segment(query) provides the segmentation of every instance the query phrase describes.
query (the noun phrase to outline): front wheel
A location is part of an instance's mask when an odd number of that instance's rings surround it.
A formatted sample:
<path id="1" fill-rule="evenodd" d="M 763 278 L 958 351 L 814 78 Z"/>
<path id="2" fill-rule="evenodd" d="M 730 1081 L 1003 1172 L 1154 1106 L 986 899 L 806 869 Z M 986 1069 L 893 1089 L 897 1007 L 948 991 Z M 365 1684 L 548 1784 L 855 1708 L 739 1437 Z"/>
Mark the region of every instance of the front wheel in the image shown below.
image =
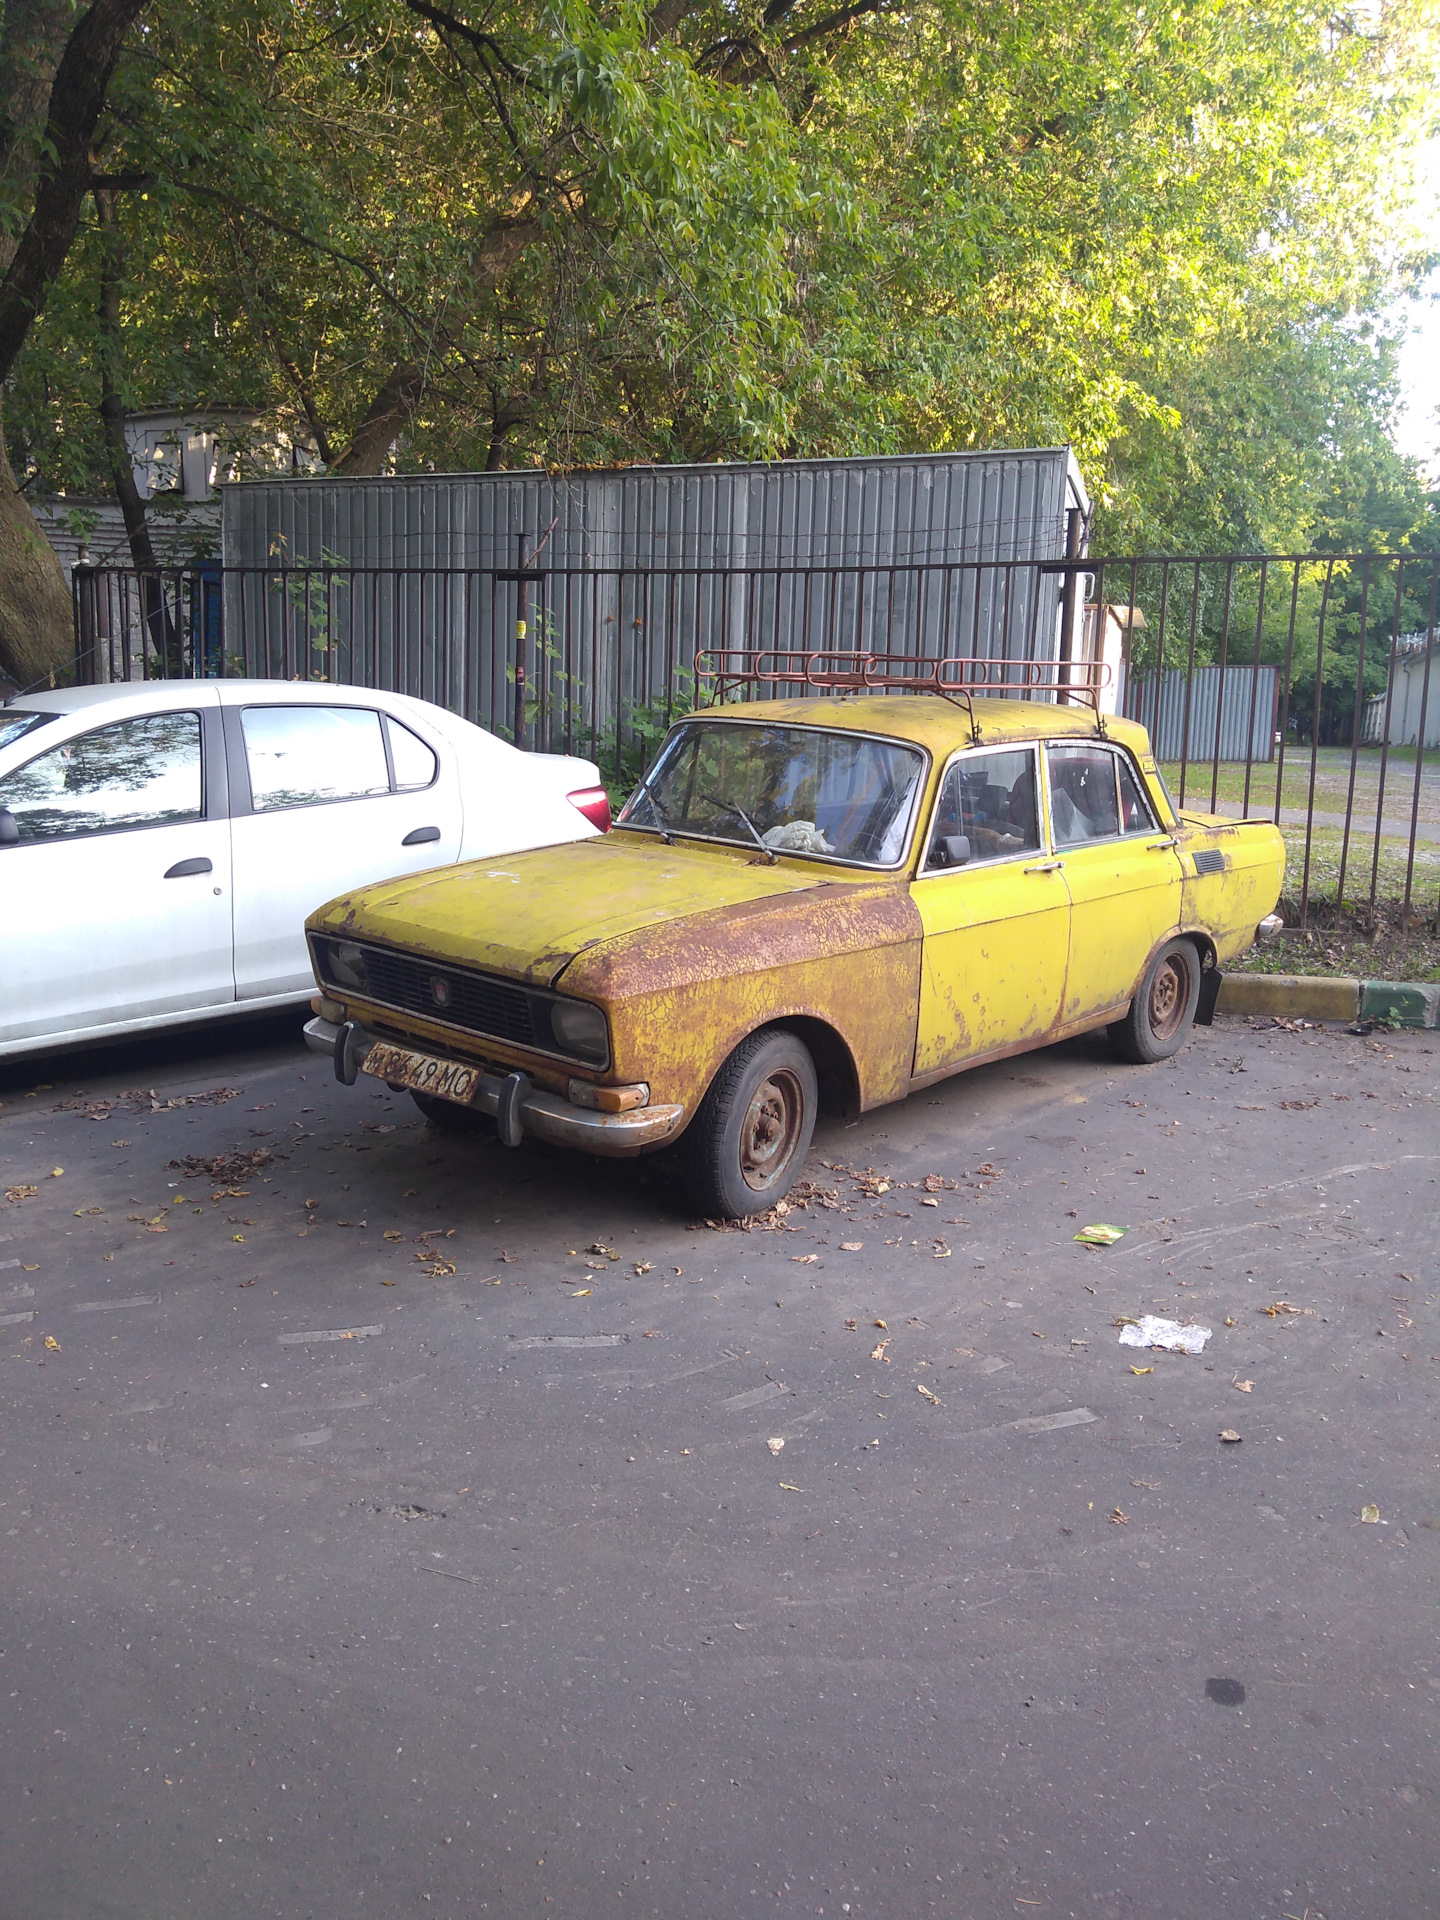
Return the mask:
<path id="1" fill-rule="evenodd" d="M 687 1191 L 703 1215 L 740 1218 L 772 1208 L 788 1191 L 803 1164 L 812 1139 L 818 1102 L 815 1068 L 810 1052 L 796 1036 L 781 1029 L 755 1034 L 738 1046 L 716 1075 L 682 1144 Z"/>
<path id="2" fill-rule="evenodd" d="M 1171 940 L 1153 959 L 1125 1017 L 1107 1029 L 1112 1045 L 1121 1058 L 1136 1064 L 1151 1064 L 1176 1054 L 1192 1027 L 1200 992 L 1201 964 L 1196 945 L 1185 939 Z"/>

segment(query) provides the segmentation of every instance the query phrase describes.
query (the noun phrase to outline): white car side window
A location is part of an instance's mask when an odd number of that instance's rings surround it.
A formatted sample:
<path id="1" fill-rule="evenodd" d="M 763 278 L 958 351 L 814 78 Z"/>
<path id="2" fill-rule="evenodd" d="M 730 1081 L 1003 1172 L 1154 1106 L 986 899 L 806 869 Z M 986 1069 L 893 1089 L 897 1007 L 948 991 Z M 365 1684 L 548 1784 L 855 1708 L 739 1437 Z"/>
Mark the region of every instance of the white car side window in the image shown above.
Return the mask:
<path id="1" fill-rule="evenodd" d="M 413 791 L 430 786 L 436 778 L 438 765 L 436 756 L 427 744 L 391 715 L 386 718 L 395 782 L 396 791 Z"/>
<path id="2" fill-rule="evenodd" d="M 0 779 L 0 805 L 14 815 L 21 843 L 200 820 L 204 812 L 200 717 L 195 712 L 171 712 L 115 723 L 75 738 L 42 754 Z"/>
<path id="3" fill-rule="evenodd" d="M 389 771 L 378 712 L 361 708 L 296 705 L 245 708 L 242 719 L 253 807 L 258 812 L 389 793 Z"/>

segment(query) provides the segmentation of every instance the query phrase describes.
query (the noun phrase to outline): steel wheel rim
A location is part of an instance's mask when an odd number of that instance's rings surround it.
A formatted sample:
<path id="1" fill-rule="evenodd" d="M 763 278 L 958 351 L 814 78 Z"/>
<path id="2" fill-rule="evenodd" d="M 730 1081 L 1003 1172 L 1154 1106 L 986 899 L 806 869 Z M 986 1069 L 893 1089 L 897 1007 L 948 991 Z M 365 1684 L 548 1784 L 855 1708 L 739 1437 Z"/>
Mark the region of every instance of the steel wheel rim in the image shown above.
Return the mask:
<path id="1" fill-rule="evenodd" d="M 804 1093 L 798 1076 L 789 1069 L 781 1068 L 767 1076 L 754 1093 L 743 1120 L 740 1141 L 740 1168 L 744 1181 L 753 1191 L 764 1191 L 775 1184 L 790 1164 L 804 1123 Z"/>
<path id="2" fill-rule="evenodd" d="M 1167 957 L 1157 972 L 1149 997 L 1150 1025 L 1156 1038 L 1163 1041 L 1172 1038 L 1181 1027 L 1189 995 L 1189 971 L 1183 959 L 1176 954 Z"/>

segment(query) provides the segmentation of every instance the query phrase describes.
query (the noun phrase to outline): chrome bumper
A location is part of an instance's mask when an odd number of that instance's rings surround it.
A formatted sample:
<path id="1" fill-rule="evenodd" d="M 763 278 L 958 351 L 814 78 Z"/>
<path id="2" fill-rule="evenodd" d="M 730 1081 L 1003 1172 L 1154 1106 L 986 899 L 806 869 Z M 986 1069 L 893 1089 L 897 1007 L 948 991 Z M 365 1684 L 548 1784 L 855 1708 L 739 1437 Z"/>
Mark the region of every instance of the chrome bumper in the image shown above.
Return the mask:
<path id="1" fill-rule="evenodd" d="M 605 1156 L 624 1157 L 659 1144 L 676 1132 L 684 1115 L 683 1106 L 657 1104 L 614 1115 L 577 1107 L 557 1095 L 535 1087 L 522 1072 L 503 1077 L 482 1072 L 476 1092 L 464 1105 L 496 1119 L 505 1144 L 518 1145 L 526 1132 L 549 1142 Z M 352 1085 L 357 1071 L 363 1071 L 372 1036 L 348 1022 L 344 1027 L 316 1016 L 303 1028 L 308 1047 L 334 1061 L 338 1079 Z M 340 1046 L 342 1034 L 348 1037 L 342 1056 Z"/>

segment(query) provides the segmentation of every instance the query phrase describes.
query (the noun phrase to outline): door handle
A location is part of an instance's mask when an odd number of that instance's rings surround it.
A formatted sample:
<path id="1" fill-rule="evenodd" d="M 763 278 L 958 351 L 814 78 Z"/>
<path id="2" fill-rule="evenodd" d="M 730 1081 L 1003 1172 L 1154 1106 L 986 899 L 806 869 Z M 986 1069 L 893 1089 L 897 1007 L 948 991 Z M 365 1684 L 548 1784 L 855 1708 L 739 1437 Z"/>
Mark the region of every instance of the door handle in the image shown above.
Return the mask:
<path id="1" fill-rule="evenodd" d="M 1056 859 L 1027 867 L 1023 870 L 1026 874 L 1055 872 L 1063 869 L 1065 862 L 1061 859 Z"/>
<path id="2" fill-rule="evenodd" d="M 410 847 L 439 841 L 441 837 L 440 829 L 434 825 L 414 829 L 403 838 L 401 843 L 402 847 Z"/>
<path id="3" fill-rule="evenodd" d="M 202 856 L 186 859 L 176 863 L 167 870 L 163 877 L 167 879 L 186 877 L 209 873 L 213 870 L 213 864 L 210 858 Z"/>
<path id="4" fill-rule="evenodd" d="M 1178 839 L 1173 837 L 1147 843 L 1147 850 L 1165 850 L 1172 849 L 1179 844 Z"/>

